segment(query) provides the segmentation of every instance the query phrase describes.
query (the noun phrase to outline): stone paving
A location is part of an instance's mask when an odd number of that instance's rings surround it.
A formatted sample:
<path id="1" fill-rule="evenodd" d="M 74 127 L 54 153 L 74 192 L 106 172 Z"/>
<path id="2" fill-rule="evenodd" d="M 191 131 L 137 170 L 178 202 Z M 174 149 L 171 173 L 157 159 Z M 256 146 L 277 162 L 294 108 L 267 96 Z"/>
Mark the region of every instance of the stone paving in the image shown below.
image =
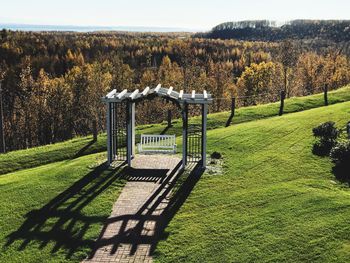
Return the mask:
<path id="1" fill-rule="evenodd" d="M 177 157 L 164 155 L 138 155 L 132 162 L 132 168 L 127 169 L 124 176 L 128 181 L 114 206 L 111 214 L 104 226 L 100 237 L 97 242 L 97 246 L 93 254 L 87 259 L 82 262 L 86 263 L 99 262 L 152 262 L 152 253 L 155 245 L 158 239 L 157 234 L 161 228 L 162 218 L 162 214 L 169 203 L 173 183 L 179 173 L 181 164 L 181 159 Z"/>

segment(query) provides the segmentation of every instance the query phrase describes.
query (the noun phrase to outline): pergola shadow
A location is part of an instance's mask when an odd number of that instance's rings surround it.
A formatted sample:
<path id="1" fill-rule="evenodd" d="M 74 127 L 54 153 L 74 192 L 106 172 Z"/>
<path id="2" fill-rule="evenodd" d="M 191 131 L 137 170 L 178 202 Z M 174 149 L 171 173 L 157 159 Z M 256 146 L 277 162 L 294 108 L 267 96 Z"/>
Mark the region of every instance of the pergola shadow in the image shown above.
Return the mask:
<path id="1" fill-rule="evenodd" d="M 58 195 L 41 208 L 33 210 L 25 215 L 26 219 L 20 227 L 14 232 L 7 236 L 7 242 L 4 247 L 10 246 L 16 242 L 21 242 L 18 250 L 24 250 L 31 243 L 35 241 L 40 243 L 39 248 L 42 249 L 50 243 L 54 243 L 51 253 L 54 253 L 63 248 L 67 251 L 66 257 L 70 259 L 77 250 L 88 248 L 91 249 L 95 246 L 95 240 L 85 236 L 86 232 L 95 224 L 103 224 L 107 217 L 102 216 L 89 216 L 81 211 L 97 197 L 105 191 L 114 183 L 122 177 L 125 172 L 125 167 L 123 163 L 117 167 L 112 169 L 105 163 L 100 165 Z"/>
<path id="2" fill-rule="evenodd" d="M 169 169 L 144 169 L 128 167 L 122 178 L 128 180 L 126 181 L 141 182 L 154 182 L 162 181 L 166 178 L 167 174 L 169 171 Z"/>
<path id="3" fill-rule="evenodd" d="M 110 217 L 106 222 L 94 249 L 89 258 L 92 259 L 101 248 L 108 247 L 109 255 L 114 255 L 121 245 L 127 245 L 129 249 L 128 255 L 133 256 L 140 245 L 149 245 L 148 257 L 152 255 L 159 241 L 166 238 L 167 236 L 164 230 L 179 209 L 185 201 L 200 178 L 204 171 L 203 166 L 199 163 L 193 164 L 189 164 L 186 170 L 182 169 L 182 162 L 179 162 L 177 166 L 163 179 L 159 186 L 138 210 L 135 214 L 126 214 L 122 216 Z M 114 235 L 107 238 L 105 234 L 107 230 L 111 225 L 116 223 L 120 226 L 118 232 Z M 150 169 L 149 171 L 151 175 L 155 170 Z"/>
<path id="4" fill-rule="evenodd" d="M 51 253 L 65 251 L 67 259 L 72 258 L 78 251 L 91 250 L 90 259 L 100 247 L 112 245 L 111 254 L 115 253 L 121 243 L 126 243 L 131 246 L 130 255 L 134 253 L 139 245 L 146 244 L 151 246 L 149 253 L 152 254 L 159 240 L 166 237 L 164 230 L 178 210 L 187 198 L 204 171 L 200 163 L 193 165 L 189 164 L 186 170 L 182 170 L 182 165 L 180 161 L 173 170 L 161 169 L 131 169 L 123 164 L 115 168 L 111 168 L 104 164 L 97 167 L 54 198 L 41 208 L 33 210 L 25 215 L 26 219 L 16 231 L 8 235 L 5 247 L 20 243 L 18 250 L 24 250 L 34 242 L 39 243 L 39 249 L 42 249 L 50 244 L 54 243 Z M 83 209 L 118 180 L 126 180 L 130 182 L 139 182 L 158 183 L 159 187 L 135 214 L 109 218 L 102 216 L 90 216 L 82 212 Z M 107 239 L 101 238 L 108 225 L 118 221 L 123 225 L 117 235 Z M 100 237 L 96 240 L 89 238 L 86 232 L 95 224 L 104 224 Z M 145 228 L 148 224 L 155 225 L 154 231 L 148 234 Z M 125 229 L 130 221 L 136 222 L 133 228 Z M 160 209 L 165 202 L 167 204 Z"/>

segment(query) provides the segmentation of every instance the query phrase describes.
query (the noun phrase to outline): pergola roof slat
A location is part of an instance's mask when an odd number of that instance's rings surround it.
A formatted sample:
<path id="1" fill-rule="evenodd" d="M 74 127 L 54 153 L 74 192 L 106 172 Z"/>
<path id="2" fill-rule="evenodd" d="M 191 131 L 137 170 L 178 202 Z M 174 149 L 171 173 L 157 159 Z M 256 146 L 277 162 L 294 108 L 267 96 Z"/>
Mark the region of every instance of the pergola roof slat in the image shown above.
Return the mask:
<path id="1" fill-rule="evenodd" d="M 169 88 L 162 87 L 160 83 L 153 89 L 146 87 L 141 93 L 138 88 L 132 92 L 129 92 L 125 89 L 119 93 L 114 89 L 106 95 L 103 99 L 104 102 L 120 102 L 127 99 L 132 100 L 138 100 L 148 96 L 152 94 L 162 97 L 167 97 L 181 104 L 185 103 L 194 104 L 208 104 L 212 102 L 212 97 L 210 93 L 209 95 L 205 89 L 202 93 L 198 93 L 194 90 L 190 93 L 186 93 L 182 90 L 179 92 L 175 91 L 171 85 Z"/>
<path id="2" fill-rule="evenodd" d="M 183 90 L 180 90 L 179 97 L 179 99 L 182 99 L 183 97 L 183 93 L 184 95 Z"/>
<path id="3" fill-rule="evenodd" d="M 110 98 L 114 96 L 117 92 L 117 91 L 118 90 L 114 89 L 105 96 L 108 98 Z"/>
<path id="4" fill-rule="evenodd" d="M 132 100 L 135 99 L 135 98 L 139 92 L 139 89 L 137 89 L 129 96 Z"/>
<path id="5" fill-rule="evenodd" d="M 145 96 L 149 93 L 150 89 L 151 88 L 147 87 L 143 90 L 142 95 L 143 96 Z"/>
<path id="6" fill-rule="evenodd" d="M 168 89 L 167 94 L 168 96 L 172 96 L 171 95 L 173 88 L 172 86 Z"/>
<path id="7" fill-rule="evenodd" d="M 156 88 L 154 90 L 155 93 L 158 93 L 161 87 L 161 84 L 158 84 Z"/>
<path id="8" fill-rule="evenodd" d="M 117 95 L 118 100 L 119 99 L 122 99 L 126 94 L 127 93 L 127 89 L 125 89 Z"/>

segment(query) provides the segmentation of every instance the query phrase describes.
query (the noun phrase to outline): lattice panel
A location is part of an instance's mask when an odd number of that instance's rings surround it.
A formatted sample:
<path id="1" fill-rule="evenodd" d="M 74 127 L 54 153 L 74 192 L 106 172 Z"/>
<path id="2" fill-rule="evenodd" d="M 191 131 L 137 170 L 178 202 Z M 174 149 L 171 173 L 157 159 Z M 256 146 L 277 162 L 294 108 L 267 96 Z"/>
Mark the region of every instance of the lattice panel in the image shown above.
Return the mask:
<path id="1" fill-rule="evenodd" d="M 188 127 L 187 151 L 187 153 L 188 162 L 197 162 L 201 159 L 202 143 L 202 134 L 201 125 L 195 124 L 190 124 Z"/>
<path id="2" fill-rule="evenodd" d="M 123 103 L 112 103 L 112 112 L 114 113 L 112 116 L 112 147 L 114 154 L 115 152 L 114 158 L 115 160 L 124 161 L 127 159 L 127 152 L 126 148 L 127 142 L 127 107 L 126 102 L 121 102 Z"/>

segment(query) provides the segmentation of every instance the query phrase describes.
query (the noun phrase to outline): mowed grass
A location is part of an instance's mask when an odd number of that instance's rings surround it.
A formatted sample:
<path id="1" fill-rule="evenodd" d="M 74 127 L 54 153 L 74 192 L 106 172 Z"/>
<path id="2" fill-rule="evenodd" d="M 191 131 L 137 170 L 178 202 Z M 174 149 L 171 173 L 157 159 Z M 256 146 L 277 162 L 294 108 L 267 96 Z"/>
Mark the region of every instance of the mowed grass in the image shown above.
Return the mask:
<path id="1" fill-rule="evenodd" d="M 92 136 L 76 138 L 65 142 L 29 149 L 11 152 L 0 156 L 0 175 L 19 170 L 59 161 L 76 158 L 81 156 L 99 152 L 106 151 L 106 134 L 101 134 L 96 142 L 92 142 Z M 249 121 L 271 117 L 277 115 L 279 111 L 279 103 L 268 104 L 241 108 L 237 109 L 234 117 L 232 121 L 232 125 Z M 324 105 L 323 94 L 310 95 L 312 96 L 290 98 L 285 101 L 285 113 L 289 113 L 301 111 L 308 109 L 320 107 Z M 208 115 L 208 129 L 214 129 L 225 126 L 231 112 L 223 112 Z M 329 104 L 333 104 L 350 100 L 350 86 L 345 87 L 329 92 Z M 167 127 L 165 123 L 139 126 L 136 131 L 138 140 L 140 134 L 159 134 Z M 179 136 L 182 134 L 182 121 L 178 119 L 173 121 L 173 127 L 166 131 L 167 134 L 175 134 Z M 190 123 L 200 123 L 200 117 L 192 117 Z"/>
<path id="2" fill-rule="evenodd" d="M 0 215 L 0 262 L 78 262 L 85 258 L 91 251 L 105 221 L 110 214 L 112 206 L 119 194 L 124 184 L 124 180 L 120 177 L 119 171 L 105 167 L 101 162 L 105 159 L 103 154 L 93 154 L 87 156 L 50 164 L 5 175 L 0 178 Z"/>
<path id="3" fill-rule="evenodd" d="M 336 182 L 331 172 L 332 165 L 328 158 L 320 158 L 311 153 L 313 139 L 311 129 L 321 122 L 332 120 L 343 126 L 350 118 L 350 102 L 268 119 L 249 122 L 208 132 L 208 152 L 219 151 L 224 155 L 223 173 L 219 175 L 204 174 L 178 212 L 165 230 L 164 239 L 157 245 L 155 259 L 160 262 L 302 262 L 347 262 L 350 255 L 350 192 L 349 187 Z M 78 262 L 88 255 L 125 182 L 119 170 L 105 168 L 101 163 L 105 160 L 105 153 L 97 153 L 7 174 L 0 177 L 0 262 Z"/>
<path id="4" fill-rule="evenodd" d="M 208 132 L 208 152 L 219 151 L 224 155 L 223 173 L 219 175 L 204 173 L 183 205 L 165 230 L 164 238 L 156 247 L 156 262 L 349 262 L 350 254 L 350 188 L 336 181 L 332 172 L 332 164 L 328 158 L 315 156 L 311 151 L 314 140 L 311 129 L 320 123 L 331 120 L 343 127 L 350 118 L 350 102 L 335 105 L 269 119 L 249 122 L 227 128 L 216 129 Z"/>

